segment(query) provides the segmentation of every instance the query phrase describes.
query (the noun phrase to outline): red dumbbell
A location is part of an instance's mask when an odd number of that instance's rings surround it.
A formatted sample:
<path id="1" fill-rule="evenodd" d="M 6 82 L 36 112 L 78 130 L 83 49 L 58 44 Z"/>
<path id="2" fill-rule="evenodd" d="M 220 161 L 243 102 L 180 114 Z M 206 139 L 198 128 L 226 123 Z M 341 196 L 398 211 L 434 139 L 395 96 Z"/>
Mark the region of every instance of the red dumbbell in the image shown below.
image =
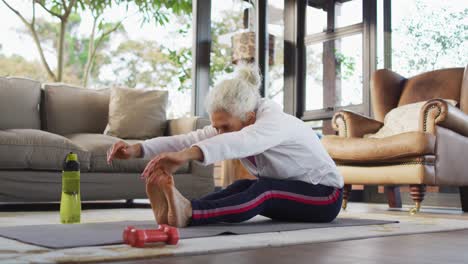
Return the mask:
<path id="1" fill-rule="evenodd" d="M 125 244 L 129 244 L 129 234 L 132 229 L 136 229 L 135 228 L 134 226 L 127 226 L 124 230 L 122 236 L 123 240 Z"/>
<path id="2" fill-rule="evenodd" d="M 144 247 L 146 243 L 165 242 L 166 244 L 173 245 L 177 244 L 179 239 L 179 233 L 177 228 L 165 225 L 161 225 L 158 229 L 151 229 L 143 230 L 132 228 L 129 229 L 127 236 L 126 243 L 129 244 L 133 247 Z"/>
<path id="3" fill-rule="evenodd" d="M 137 229 L 133 226 L 127 226 L 124 230 L 122 235 L 124 243 L 130 245 L 129 238 L 131 230 L 134 229 L 136 230 Z M 166 225 L 164 224 L 160 225 L 159 225 L 157 229 L 154 230 L 157 230 L 162 231 Z"/>

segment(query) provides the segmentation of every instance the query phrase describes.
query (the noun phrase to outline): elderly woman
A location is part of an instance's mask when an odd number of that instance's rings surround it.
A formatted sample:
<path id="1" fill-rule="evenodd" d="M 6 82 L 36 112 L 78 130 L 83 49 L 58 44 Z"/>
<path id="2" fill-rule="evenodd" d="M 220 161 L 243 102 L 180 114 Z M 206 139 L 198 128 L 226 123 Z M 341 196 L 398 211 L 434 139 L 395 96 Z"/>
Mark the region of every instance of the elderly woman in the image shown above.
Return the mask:
<path id="1" fill-rule="evenodd" d="M 210 115 L 212 125 L 184 135 L 154 138 L 135 145 L 126 145 L 123 141 L 114 145 L 108 157 L 109 163 L 113 158 L 152 157 L 142 175 L 146 180 L 147 191 L 157 222 L 179 227 L 190 225 L 200 225 L 218 222 L 242 222 L 260 214 L 273 219 L 287 221 L 318 222 L 328 222 L 334 220 L 341 209 L 343 180 L 334 163 L 311 128 L 302 121 L 283 112 L 280 106 L 273 102 L 260 97 L 259 90 L 260 77 L 257 69 L 246 64 L 238 67 L 233 75 L 217 84 L 210 92 L 206 101 L 206 108 Z M 175 187 L 172 173 L 189 160 L 197 160 L 206 165 L 228 159 L 240 159 L 243 165 L 259 179 L 251 180 L 239 180 L 224 189 L 190 201 L 181 195 Z"/>

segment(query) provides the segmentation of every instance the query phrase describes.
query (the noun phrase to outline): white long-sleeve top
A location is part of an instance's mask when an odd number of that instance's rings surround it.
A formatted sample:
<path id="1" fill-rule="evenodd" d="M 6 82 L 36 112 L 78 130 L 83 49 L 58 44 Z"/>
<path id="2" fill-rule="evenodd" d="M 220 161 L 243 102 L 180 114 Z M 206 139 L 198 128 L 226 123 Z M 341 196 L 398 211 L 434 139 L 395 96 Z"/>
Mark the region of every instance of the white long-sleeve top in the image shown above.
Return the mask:
<path id="1" fill-rule="evenodd" d="M 167 137 L 160 137 L 147 140 L 142 143 L 143 150 L 145 157 L 151 157 L 163 152 L 179 151 L 192 146 L 196 146 L 200 148 L 204 156 L 203 164 L 208 165 L 219 161 L 233 159 L 240 159 L 249 172 L 258 177 L 292 180 L 298 180 L 314 184 L 320 184 L 333 187 L 341 188 L 344 184 L 343 178 L 339 173 L 334 162 L 324 148 L 314 131 L 301 120 L 283 112 L 279 105 L 270 100 L 262 99 L 256 111 L 256 120 L 254 124 L 245 127 L 239 131 L 219 134 L 213 126 L 208 126 L 186 134 Z M 254 156 L 256 165 L 248 160 L 248 156 Z"/>

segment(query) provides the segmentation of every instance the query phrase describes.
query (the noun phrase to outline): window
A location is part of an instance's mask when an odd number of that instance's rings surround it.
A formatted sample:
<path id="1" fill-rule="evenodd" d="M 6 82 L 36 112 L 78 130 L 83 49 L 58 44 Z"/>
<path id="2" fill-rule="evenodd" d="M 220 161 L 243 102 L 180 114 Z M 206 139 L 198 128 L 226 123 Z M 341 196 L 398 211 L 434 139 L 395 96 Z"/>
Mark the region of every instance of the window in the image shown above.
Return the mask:
<path id="1" fill-rule="evenodd" d="M 359 105 L 363 103 L 363 74 L 362 70 L 363 66 L 362 63 L 363 53 L 362 48 L 363 46 L 362 35 L 361 33 L 335 40 L 335 59 L 337 63 L 336 78 L 336 88 L 337 92 L 335 98 L 335 105 L 340 106 Z"/>
<path id="2" fill-rule="evenodd" d="M 121 86 L 135 88 L 150 88 L 167 90 L 169 94 L 167 117 L 172 119 L 191 115 L 191 76 L 192 58 L 191 54 L 192 40 L 191 14 L 178 16 L 169 12 L 168 17 L 168 23 L 162 25 L 149 22 L 143 23 L 136 17 L 129 16 L 128 21 L 124 21 L 125 33 L 112 39 L 113 46 L 108 53 L 109 58 L 107 63 L 101 67 L 100 73 L 94 86 Z M 131 14 L 135 10 L 129 10 L 121 15 Z"/>
<path id="3" fill-rule="evenodd" d="M 323 64 L 324 66 L 323 59 L 324 56 L 323 51 L 323 43 L 319 43 L 317 44 L 313 44 L 306 47 L 307 72 L 306 73 L 306 110 L 316 110 L 324 108 L 323 96 L 324 92 L 323 86 Z"/>
<path id="4" fill-rule="evenodd" d="M 271 56 L 273 56 L 273 63 L 269 65 L 268 83 L 265 93 L 266 97 L 283 106 L 284 92 L 284 21 L 283 17 L 284 5 L 284 0 L 269 0 L 268 3 L 268 31 L 270 35 L 270 39 L 274 39 L 274 43 L 269 45 L 269 47 L 273 47 L 273 51 L 270 51 Z"/>
<path id="5" fill-rule="evenodd" d="M 233 0 L 231 1 L 212 1 L 211 20 L 212 47 L 211 51 L 210 74 L 210 87 L 212 87 L 227 74 L 231 73 L 234 69 L 234 54 L 243 55 L 248 62 L 254 62 L 255 58 L 255 22 L 255 16 L 257 11 L 255 5 L 246 1 Z M 267 5 L 268 11 L 267 27 L 269 36 L 269 53 L 266 54 L 269 63 L 267 73 L 263 77 L 267 85 L 265 88 L 265 96 L 283 106 L 283 89 L 284 85 L 283 76 L 284 62 L 283 64 L 284 28 L 283 14 L 284 4 L 284 0 L 270 0 Z M 250 45 L 241 45 L 242 48 L 248 49 L 248 52 L 238 52 L 242 50 L 234 46 L 246 42 Z M 249 38 L 239 42 L 240 35 L 249 34 Z"/>
<path id="6" fill-rule="evenodd" d="M 253 26 L 253 11 L 244 13 L 245 10 L 250 8 L 252 10 L 252 5 L 244 1 L 232 0 L 226 1 L 212 1 L 211 18 L 211 35 L 212 39 L 210 65 L 210 87 L 212 87 L 227 74 L 233 72 L 234 68 L 232 53 L 232 38 L 237 34 L 245 32 L 254 31 Z M 244 14 L 246 14 L 247 23 L 244 26 Z"/>
<path id="7" fill-rule="evenodd" d="M 163 3 L 162 9 L 139 1 L 133 2 L 129 1 L 110 5 L 104 4 L 105 8 L 98 12 L 92 8 L 92 1 L 88 1 L 81 6 L 76 6 L 70 14 L 64 37 L 63 67 L 59 69 L 57 61 L 59 50 L 56 45 L 61 21 L 50 13 L 63 13 L 62 3 L 67 1 L 54 1 L 53 6 L 47 0 L 44 5 L 54 11 L 47 12 L 39 5 L 39 1 L 20 1 L 6 0 L 10 7 L 18 11 L 31 23 L 35 11 L 35 26 L 42 51 L 36 46 L 29 29 L 20 19 L 4 2 L 0 2 L 0 13 L 2 20 L 0 27 L 0 76 L 23 76 L 32 78 L 42 82 L 64 82 L 72 85 L 88 87 L 92 89 L 115 86 L 121 86 L 133 88 L 149 88 L 165 90 L 169 92 L 168 118 L 173 118 L 190 115 L 191 97 L 191 49 L 192 45 L 191 26 L 191 2 Z M 13 67 L 2 67 L 7 64 Z M 35 8 L 30 7 L 34 3 Z M 94 36 L 94 42 L 90 41 Z M 40 54 L 44 57 L 42 61 Z"/>
<path id="8" fill-rule="evenodd" d="M 311 3 L 307 6 L 306 11 L 306 35 L 309 35 L 326 31 L 327 27 L 327 13 L 321 4 L 315 4 Z"/>
<path id="9" fill-rule="evenodd" d="M 363 4 L 362 0 L 354 0 L 350 1 L 335 1 L 335 26 L 338 28 L 347 26 L 360 23 L 362 22 L 363 15 L 362 14 L 362 8 Z"/>
<path id="10" fill-rule="evenodd" d="M 305 38 L 306 73 L 305 78 L 305 107 L 304 120 L 330 119 L 337 109 L 344 107 L 348 108 L 352 107 L 359 112 L 366 113 L 364 74 L 365 69 L 364 60 L 364 45 L 363 0 L 354 0 L 352 1 L 309 1 L 309 5 L 306 10 L 306 25 L 308 34 Z M 332 10 L 329 10 L 330 2 L 334 4 Z"/>
<path id="11" fill-rule="evenodd" d="M 332 108 L 335 106 L 342 106 L 359 105 L 363 103 L 362 60 L 362 33 L 354 35 L 307 46 L 307 63 L 306 86 L 306 110 L 317 110 L 325 108 Z M 324 81 L 324 64 L 332 65 L 335 71 L 330 73 L 334 79 L 328 81 L 334 84 L 329 86 Z M 324 53 L 324 49 L 328 50 L 332 57 L 328 57 Z M 327 88 L 334 88 L 333 90 Z"/>
<path id="12" fill-rule="evenodd" d="M 377 18 L 376 22 L 377 44 L 377 54 L 376 52 L 377 59 L 376 57 L 377 63 L 377 69 L 381 69 L 385 68 L 384 62 L 385 58 L 385 53 L 384 55 L 385 50 L 384 37 L 385 32 L 384 25 L 384 0 L 378 0 L 376 1 L 377 7 Z"/>
<path id="13" fill-rule="evenodd" d="M 411 76 L 422 72 L 429 71 L 441 68 L 456 67 L 464 67 L 468 62 L 467 52 L 468 50 L 468 7 L 465 2 L 454 0 L 443 1 L 429 0 L 417 0 L 413 1 L 393 0 L 391 3 L 391 43 L 392 49 L 391 60 L 392 70 L 404 76 Z"/>
<path id="14" fill-rule="evenodd" d="M 306 121 L 305 123 L 311 127 L 311 128 L 319 135 L 320 139 L 323 134 L 323 128 L 324 122 L 321 120 L 317 120 L 315 121 Z"/>

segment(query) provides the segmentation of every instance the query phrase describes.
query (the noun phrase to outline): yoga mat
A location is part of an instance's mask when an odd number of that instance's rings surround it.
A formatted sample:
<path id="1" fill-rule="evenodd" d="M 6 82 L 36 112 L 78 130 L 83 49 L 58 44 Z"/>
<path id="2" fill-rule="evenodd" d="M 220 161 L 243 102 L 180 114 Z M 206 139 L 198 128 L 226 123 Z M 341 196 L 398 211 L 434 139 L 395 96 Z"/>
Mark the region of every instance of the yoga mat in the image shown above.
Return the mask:
<path id="1" fill-rule="evenodd" d="M 155 229 L 156 225 L 154 221 L 123 221 L 119 222 L 92 223 L 78 224 L 67 224 L 39 225 L 6 227 L 0 228 L 0 236 L 26 243 L 54 249 L 70 248 L 77 247 L 123 244 L 122 233 L 125 227 L 130 225 L 144 229 Z M 223 235 L 236 235 L 257 233 L 289 231 L 305 229 L 338 227 L 387 224 L 399 222 L 395 221 L 388 221 L 365 219 L 338 218 L 330 223 L 308 223 L 286 222 L 274 221 L 270 219 L 262 217 L 257 217 L 247 222 L 232 224 L 228 223 L 180 228 L 179 229 L 181 239 L 185 239 Z"/>

